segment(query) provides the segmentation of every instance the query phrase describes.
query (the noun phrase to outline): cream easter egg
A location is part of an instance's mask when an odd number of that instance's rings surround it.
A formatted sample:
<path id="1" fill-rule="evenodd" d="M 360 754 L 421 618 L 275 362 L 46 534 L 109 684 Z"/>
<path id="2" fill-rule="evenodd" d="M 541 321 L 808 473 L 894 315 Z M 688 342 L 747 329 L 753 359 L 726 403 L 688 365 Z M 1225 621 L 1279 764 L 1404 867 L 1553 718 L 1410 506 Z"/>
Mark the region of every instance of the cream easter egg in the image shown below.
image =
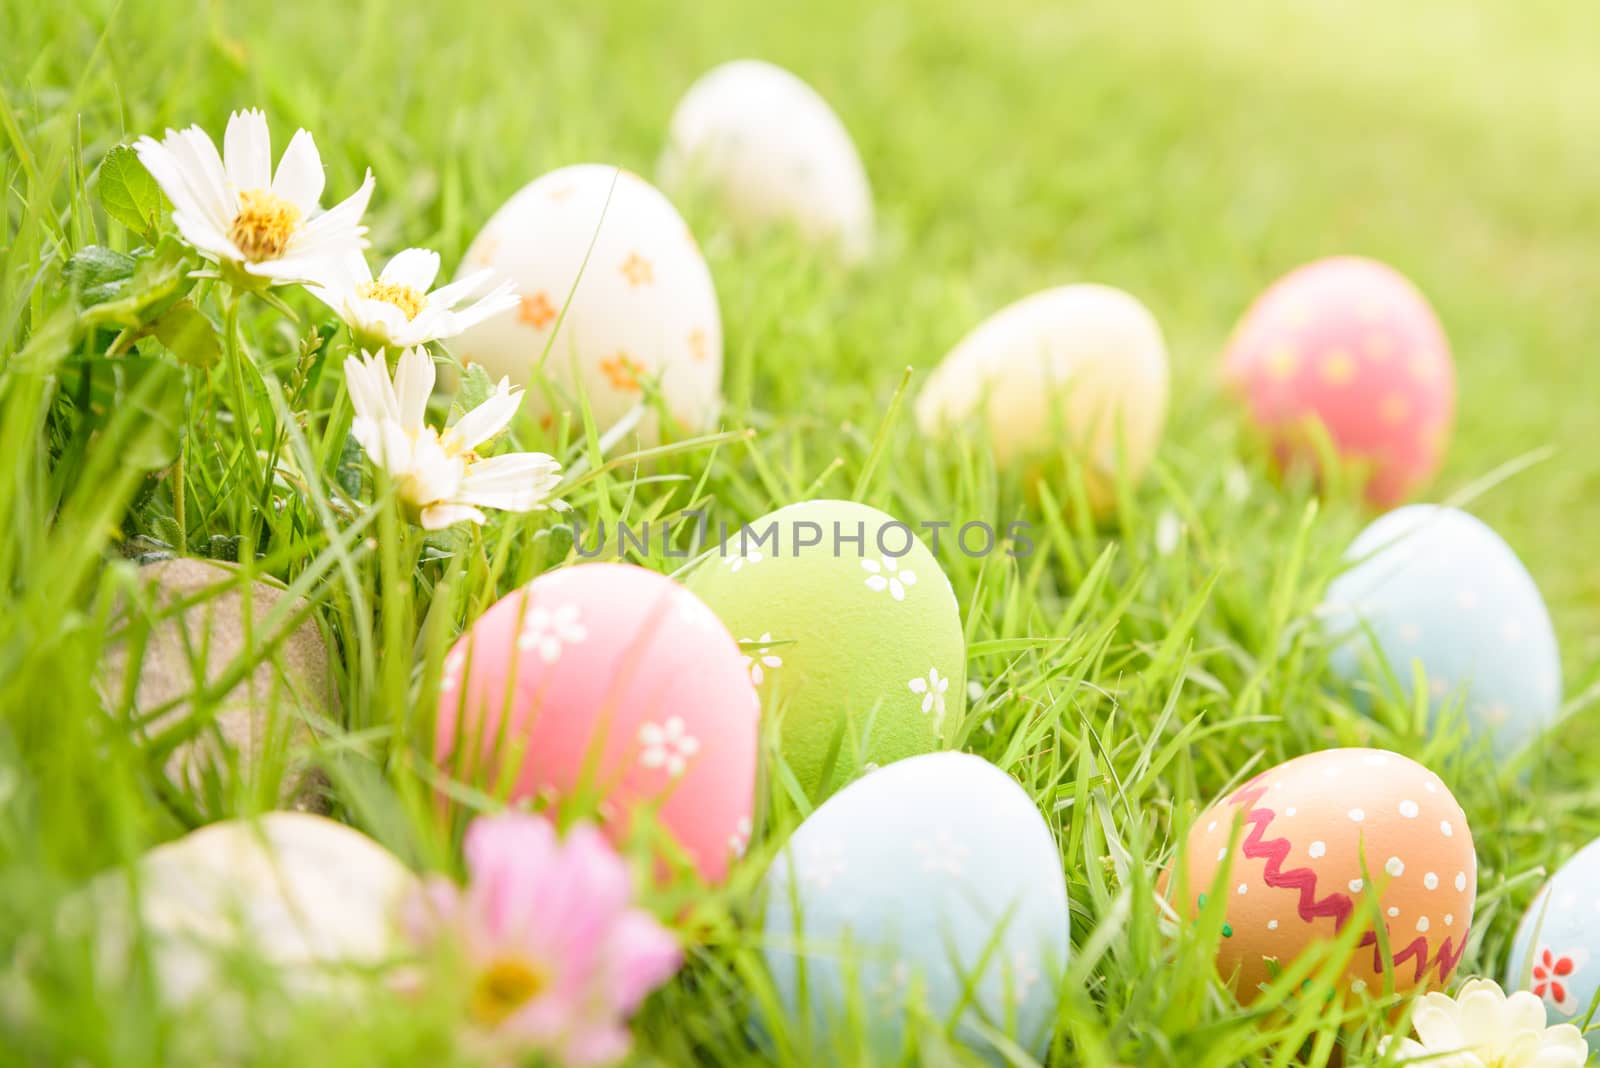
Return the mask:
<path id="1" fill-rule="evenodd" d="M 532 415 L 548 421 L 558 409 L 578 414 L 584 396 L 602 433 L 657 392 L 671 421 L 683 432 L 699 432 L 711 426 L 718 405 L 722 370 L 722 325 L 711 274 L 684 219 L 659 191 L 637 175 L 610 166 L 588 164 L 558 168 L 521 189 L 492 217 L 470 246 L 460 274 L 490 268 L 516 282 L 520 307 L 472 327 L 453 346 L 464 362 L 479 362 L 491 375 L 530 385 L 539 362 L 558 396 L 554 409 L 536 383 L 523 402 Z M 658 426 L 653 410 L 637 426 L 641 440 L 656 438 Z"/>
<path id="2" fill-rule="evenodd" d="M 1475 731 L 1489 735 L 1498 751 L 1506 754 L 1538 736 L 1558 716 L 1561 700 L 1561 664 L 1553 625 L 1538 587 L 1513 550 L 1486 524 L 1459 509 L 1421 504 L 1403 507 L 1378 518 L 1357 537 L 1345 555 L 1352 566 L 1329 586 L 1321 614 L 1328 633 L 1338 642 L 1330 661 L 1336 675 L 1357 686 L 1388 669 L 1410 700 L 1415 682 L 1414 666 L 1421 665 L 1430 703 L 1463 700 L 1467 719 Z"/>
<path id="3" fill-rule="evenodd" d="M 1583 1028 L 1600 987 L 1600 858 L 1600 840 L 1589 843 L 1558 869 L 1531 903 L 1518 928 L 1506 971 L 1506 990 L 1529 990 L 1543 1002 L 1549 1025 L 1570 1024 Z M 1586 1036 L 1592 1052 L 1600 1052 L 1600 1033 L 1590 1029 Z"/>
<path id="4" fill-rule="evenodd" d="M 953 752 L 916 756 L 873 772 L 827 800 L 796 830 L 765 876 L 765 956 L 794 1034 L 818 1044 L 809 1063 L 849 1063 L 860 1055 L 852 1028 L 859 1023 L 866 1043 L 882 1064 L 897 1063 L 913 1011 L 939 1025 L 955 1017 L 954 1037 L 996 1063 L 1017 1063 L 999 1054 L 985 1032 L 990 1028 L 1039 1057 L 1048 1043 L 1058 987 L 1070 953 L 1068 897 L 1056 842 L 1030 795 L 1005 773 L 977 756 Z"/>
<path id="5" fill-rule="evenodd" d="M 859 260 L 871 247 L 873 217 L 872 196 L 866 172 L 848 132 L 826 101 L 804 81 L 783 68 L 755 60 L 742 60 L 721 65 L 700 78 L 683 97 L 671 119 L 668 143 L 659 165 L 660 184 L 669 192 L 702 188 L 710 191 L 732 219 L 750 226 L 787 222 L 808 238 L 834 245 L 847 260 Z"/>
<path id="6" fill-rule="evenodd" d="M 1398 504 L 1431 478 L 1442 462 L 1454 414 L 1455 378 L 1448 340 L 1430 305 L 1416 287 L 1392 268 L 1372 260 L 1348 256 L 1320 260 L 1297 269 L 1270 287 L 1249 309 L 1227 345 L 1224 374 L 1246 402 L 1251 419 L 1266 432 L 1284 464 L 1317 460 L 1314 425 L 1319 423 L 1340 459 L 1367 468 L 1366 497 L 1381 508 Z"/>
<path id="7" fill-rule="evenodd" d="M 1118 467 L 1130 482 L 1138 481 L 1156 452 L 1168 407 L 1169 377 L 1166 347 L 1158 324 L 1146 307 L 1128 293 L 1106 286 L 1081 283 L 1044 291 L 1011 305 L 984 321 L 954 348 L 929 378 L 916 402 L 916 417 L 923 434 L 937 437 L 974 420 L 982 424 L 998 465 L 1027 464 L 1064 454 L 1081 464 L 1093 507 L 1101 512 L 1113 503 Z"/>
<path id="8" fill-rule="evenodd" d="M 603 797 L 600 812 L 619 833 L 638 806 L 654 807 L 662 824 L 708 880 L 720 879 L 749 836 L 756 770 L 759 705 L 740 649 L 716 615 L 695 595 L 661 574 L 627 564 L 591 563 L 550 571 L 490 607 L 457 642 L 446 659 L 437 722 L 436 754 L 448 773 L 477 783 L 510 781 L 510 799 L 561 798 L 583 788 Z"/>
<path id="9" fill-rule="evenodd" d="M 1438 776 L 1403 756 L 1381 750 L 1350 748 L 1314 752 L 1265 771 L 1201 814 L 1189 831 L 1185 855 L 1189 914 L 1198 915 L 1209 894 L 1224 894 L 1226 919 L 1218 951 L 1218 970 L 1225 977 L 1236 976 L 1236 994 L 1245 1002 L 1312 943 L 1333 939 L 1351 922 L 1365 928 L 1342 980 L 1349 991 L 1381 993 L 1389 978 L 1398 992 L 1422 985 L 1442 985 L 1452 973 L 1466 946 L 1476 891 L 1476 861 L 1470 829 L 1459 805 Z M 1389 973 L 1378 942 L 1374 914 L 1382 921 L 1394 969 Z"/>
<path id="10" fill-rule="evenodd" d="M 778 715 L 783 757 L 807 796 L 819 801 L 870 764 L 880 765 L 937 748 L 960 724 L 965 708 L 965 646 L 958 605 L 949 582 L 933 555 L 907 525 L 876 509 L 854 502 L 820 500 L 791 505 L 752 522 L 731 536 L 689 579 L 689 584 L 724 621 L 743 646 L 764 706 Z"/>
<path id="11" fill-rule="evenodd" d="M 346 826 L 312 814 L 276 812 L 258 818 L 213 824 L 151 851 L 138 862 L 137 916 L 150 942 L 163 996 L 175 1003 L 214 996 L 227 971 L 220 955 L 245 949 L 273 967 L 287 989 L 314 995 L 345 988 L 380 965 L 399 959 L 397 911 L 418 883 L 406 866 L 375 842 Z M 67 915 L 81 908 L 99 933 L 99 963 L 108 980 L 114 982 L 118 967 L 130 967 L 134 935 L 127 874 L 119 871 L 100 876 Z"/>

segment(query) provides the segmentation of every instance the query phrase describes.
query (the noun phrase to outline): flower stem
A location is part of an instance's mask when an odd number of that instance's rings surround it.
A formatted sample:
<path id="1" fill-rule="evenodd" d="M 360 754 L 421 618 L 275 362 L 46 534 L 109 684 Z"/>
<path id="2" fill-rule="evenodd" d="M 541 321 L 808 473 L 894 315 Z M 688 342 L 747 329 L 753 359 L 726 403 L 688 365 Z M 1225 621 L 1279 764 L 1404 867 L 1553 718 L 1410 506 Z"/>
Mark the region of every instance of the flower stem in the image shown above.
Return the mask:
<path id="1" fill-rule="evenodd" d="M 234 395 L 235 429 L 241 435 L 245 462 L 257 485 L 262 485 L 263 478 L 255 448 L 255 426 L 251 416 L 243 369 L 243 353 L 238 330 L 239 308 L 243 296 L 236 288 L 229 293 L 225 309 L 224 341 Z"/>

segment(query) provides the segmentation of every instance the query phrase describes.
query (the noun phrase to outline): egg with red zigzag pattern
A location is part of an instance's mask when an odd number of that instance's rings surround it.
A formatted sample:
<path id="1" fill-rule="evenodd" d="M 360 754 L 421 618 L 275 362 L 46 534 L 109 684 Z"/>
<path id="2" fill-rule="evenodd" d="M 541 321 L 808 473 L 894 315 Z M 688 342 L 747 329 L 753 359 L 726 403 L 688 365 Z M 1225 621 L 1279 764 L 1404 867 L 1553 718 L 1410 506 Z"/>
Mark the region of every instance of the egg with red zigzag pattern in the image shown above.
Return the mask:
<path id="1" fill-rule="evenodd" d="M 1235 979 L 1237 996 L 1246 1003 L 1311 945 L 1336 938 L 1352 923 L 1364 928 L 1340 982 L 1351 993 L 1397 991 L 1445 983 L 1461 957 L 1468 939 L 1476 890 L 1476 862 L 1471 832 L 1462 809 L 1437 775 L 1406 757 L 1376 749 L 1340 748 L 1307 754 L 1261 773 L 1204 811 L 1189 832 L 1184 862 L 1186 879 L 1168 890 L 1186 896 L 1189 916 L 1196 918 L 1218 895 L 1226 899 L 1216 963 L 1224 979 Z"/>

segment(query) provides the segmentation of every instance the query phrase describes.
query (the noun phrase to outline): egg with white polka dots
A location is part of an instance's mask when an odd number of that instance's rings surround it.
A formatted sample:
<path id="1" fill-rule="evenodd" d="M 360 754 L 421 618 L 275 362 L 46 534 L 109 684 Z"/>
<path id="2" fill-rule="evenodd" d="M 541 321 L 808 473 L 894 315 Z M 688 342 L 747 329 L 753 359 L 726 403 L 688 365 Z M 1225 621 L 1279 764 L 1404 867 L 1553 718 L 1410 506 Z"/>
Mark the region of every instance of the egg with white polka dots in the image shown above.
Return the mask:
<path id="1" fill-rule="evenodd" d="M 469 246 L 460 274 L 490 268 L 515 282 L 521 303 L 516 309 L 472 327 L 451 346 L 464 362 L 477 362 L 491 374 L 528 387 L 523 407 L 548 427 L 564 411 L 576 422 L 586 402 L 601 432 L 640 412 L 634 431 L 644 444 L 658 439 L 660 411 L 680 436 L 710 428 L 719 403 L 723 353 L 720 311 L 710 271 L 687 224 L 667 198 L 641 177 L 612 166 L 585 163 L 552 171 L 520 190 L 493 216 Z"/>
<path id="2" fill-rule="evenodd" d="M 1461 808 L 1439 776 L 1404 756 L 1377 749 L 1343 748 L 1310 753 L 1262 772 L 1201 813 L 1187 835 L 1182 880 L 1169 879 L 1168 893 L 1182 896 L 1189 917 L 1220 907 L 1223 921 L 1217 952 L 1218 970 L 1245 1003 L 1311 945 L 1335 939 L 1352 923 L 1362 931 L 1340 981 L 1352 993 L 1443 986 L 1464 954 L 1473 917 L 1477 870 L 1471 830 Z"/>
<path id="3" fill-rule="evenodd" d="M 954 1018 L 954 1039 L 996 1064 L 1015 1062 L 1001 1057 L 984 1033 L 991 1028 L 1036 1057 L 1044 1053 L 1069 952 L 1068 897 L 1055 837 L 1028 793 L 1002 770 L 974 755 L 950 752 L 916 756 L 872 772 L 833 796 L 802 823 L 773 862 L 765 880 L 764 954 L 787 1017 L 781 1029 L 810 1038 L 821 1063 L 859 1063 L 856 1024 L 879 1063 L 895 1063 L 914 1020 L 930 1020 L 935 1028 Z"/>
<path id="4" fill-rule="evenodd" d="M 1353 255 L 1322 259 L 1295 270 L 1270 287 L 1247 311 L 1226 347 L 1225 374 L 1285 466 L 1319 463 L 1324 436 L 1337 459 L 1363 471 L 1366 498 L 1380 507 L 1393 507 L 1427 482 L 1441 464 L 1452 425 L 1456 392 L 1454 370 L 1446 333 L 1424 296 L 1409 280 L 1387 265 Z"/>
<path id="5" fill-rule="evenodd" d="M 1464 511 L 1443 506 L 1411 505 L 1379 517 L 1358 536 L 1345 555 L 1351 566 L 1329 586 L 1322 612 L 1328 632 L 1337 643 L 1331 661 L 1334 672 L 1349 684 L 1359 702 L 1370 703 L 1372 687 L 1391 675 L 1408 702 L 1413 699 L 1415 666 L 1421 666 L 1429 697 L 1436 710 L 1447 702 L 1463 703 L 1466 721 L 1476 733 L 1489 735 L 1496 750 L 1505 754 L 1537 738 L 1558 714 L 1561 700 L 1561 663 L 1553 626 L 1541 593 L 1513 550 L 1486 524 Z"/>
<path id="6" fill-rule="evenodd" d="M 1166 345 L 1157 320 L 1136 297 L 1107 285 L 1077 284 L 1047 290 L 1014 303 L 986 319 L 956 345 L 929 377 L 916 402 L 917 423 L 925 436 L 941 441 L 961 427 L 980 426 L 998 467 L 1014 467 L 1036 478 L 1051 470 L 1045 463 L 1063 456 L 1079 467 L 1092 510 L 1102 514 L 1114 504 L 1119 478 L 1136 485 L 1156 453 L 1168 408 L 1169 374 Z"/>
<path id="7" fill-rule="evenodd" d="M 625 835 L 634 812 L 646 807 L 707 880 L 720 880 L 748 840 L 753 810 L 760 705 L 744 659 L 731 634 L 700 598 L 663 575 L 629 564 L 589 563 L 547 572 L 494 604 L 456 641 L 443 664 L 435 752 L 445 774 L 480 789 L 504 787 L 511 801 L 562 801 L 575 795 L 599 799 L 597 814 L 613 834 Z"/>
<path id="8" fill-rule="evenodd" d="M 749 228 L 785 223 L 810 240 L 832 247 L 847 261 L 857 261 L 867 254 L 872 242 L 873 204 L 867 173 L 847 129 L 829 105 L 811 86 L 789 71 L 759 60 L 740 60 L 717 67 L 696 81 L 679 103 L 670 121 L 668 142 L 658 169 L 662 187 L 670 193 L 708 191 L 730 220 Z"/>
<path id="9" fill-rule="evenodd" d="M 1518 929 L 1506 970 L 1505 990 L 1529 990 L 1544 1003 L 1548 1023 L 1583 1027 L 1600 986 L 1600 840 L 1589 843 L 1560 867 L 1532 901 Z M 1600 1054 L 1600 1032 L 1591 1031 L 1586 1035 L 1591 1051 Z"/>
<path id="10" fill-rule="evenodd" d="M 912 527 L 872 507 L 849 501 L 816 500 L 785 507 L 733 530 L 689 579 L 689 585 L 720 616 L 740 642 L 765 709 L 777 719 L 785 768 L 812 802 L 820 800 L 866 768 L 935 749 L 957 734 L 966 708 L 964 635 L 956 595 L 933 553 Z M 945 531 L 942 550 L 954 553 L 959 532 Z M 975 552 L 980 542 L 969 532 L 966 545 Z"/>

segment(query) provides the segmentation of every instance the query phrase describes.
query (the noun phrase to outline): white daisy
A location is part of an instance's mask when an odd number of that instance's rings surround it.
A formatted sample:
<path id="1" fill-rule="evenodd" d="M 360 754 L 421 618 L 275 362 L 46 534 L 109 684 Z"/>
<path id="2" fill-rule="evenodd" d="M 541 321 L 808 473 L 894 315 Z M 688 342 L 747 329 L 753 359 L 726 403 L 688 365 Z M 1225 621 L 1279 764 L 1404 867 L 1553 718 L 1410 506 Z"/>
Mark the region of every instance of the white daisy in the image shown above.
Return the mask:
<path id="1" fill-rule="evenodd" d="M 1571 1023 L 1548 1026 L 1544 1005 L 1532 992 L 1520 991 L 1508 996 L 1491 980 L 1468 979 L 1454 998 L 1435 992 L 1424 995 L 1413 1011 L 1412 1024 L 1418 1039 L 1402 1038 L 1398 1040 L 1399 1063 L 1425 1065 L 1431 1068 L 1579 1068 L 1588 1061 L 1588 1049 L 1581 1031 Z M 1382 1039 L 1380 1054 L 1387 1053 L 1396 1040 L 1392 1036 Z"/>
<path id="2" fill-rule="evenodd" d="M 361 219 L 374 188 L 370 170 L 356 193 L 324 213 L 318 207 L 325 183 L 322 162 L 311 135 L 303 129 L 296 132 L 273 173 L 270 135 L 264 113 L 253 109 L 230 115 L 221 157 L 209 136 L 196 125 L 182 131 L 168 130 L 162 142 L 143 136 L 134 146 L 140 160 L 173 204 L 173 220 L 184 238 L 207 258 L 272 284 L 313 280 L 366 243 Z"/>
<path id="3" fill-rule="evenodd" d="M 392 382 L 382 353 L 348 357 L 345 362 L 346 383 L 355 413 L 351 432 L 375 464 L 387 472 L 412 518 L 427 530 L 439 530 L 461 521 L 484 522 L 483 507 L 516 512 L 565 507 L 549 495 L 561 478 L 560 463 L 544 453 L 512 453 L 483 459 L 476 450 L 506 429 L 520 404 L 522 391 L 502 379 L 495 394 L 442 432 L 424 424 L 425 407 L 436 377 L 433 362 L 423 349 L 407 349 L 400 355 Z"/>
<path id="4" fill-rule="evenodd" d="M 454 337 L 470 328 L 518 305 L 512 281 L 504 280 L 469 304 L 465 303 L 490 284 L 495 272 L 485 269 L 430 292 L 440 268 L 440 254 L 425 248 L 405 249 L 390 260 L 375 279 L 364 254 L 356 250 L 326 272 L 322 283 L 309 291 L 335 311 L 364 345 L 405 348 Z"/>

